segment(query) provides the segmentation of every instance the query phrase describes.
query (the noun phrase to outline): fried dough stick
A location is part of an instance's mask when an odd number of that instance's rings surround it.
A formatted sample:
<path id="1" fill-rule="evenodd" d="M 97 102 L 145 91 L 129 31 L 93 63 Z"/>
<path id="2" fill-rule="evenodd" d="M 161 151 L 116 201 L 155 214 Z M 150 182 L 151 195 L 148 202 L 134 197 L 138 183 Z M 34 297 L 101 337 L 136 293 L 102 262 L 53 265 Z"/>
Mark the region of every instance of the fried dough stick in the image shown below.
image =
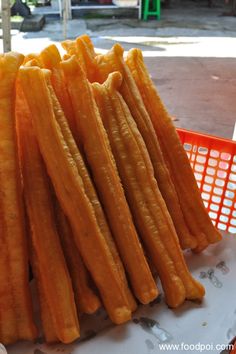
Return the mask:
<path id="1" fill-rule="evenodd" d="M 41 285 L 43 281 L 42 280 L 41 275 L 39 271 L 39 267 L 37 263 L 37 258 L 35 254 L 33 249 L 31 240 L 33 239 L 29 235 L 30 251 L 31 249 L 30 260 L 33 271 L 34 277 L 36 281 L 36 286 L 38 298 L 40 309 L 40 317 L 42 325 L 43 333 L 46 343 L 54 343 L 59 342 L 59 339 L 55 331 L 49 306 L 48 305 L 45 291 Z M 29 230 L 29 234 L 33 231 Z"/>
<path id="2" fill-rule="evenodd" d="M 133 296 L 128 286 L 128 285 L 123 265 L 121 261 L 116 247 L 114 242 L 103 211 L 97 196 L 96 192 L 82 160 L 81 159 L 78 153 L 78 149 L 72 135 L 67 123 L 63 112 L 53 89 L 51 82 L 51 75 L 47 75 L 47 85 L 50 91 L 51 98 L 53 103 L 55 117 L 61 129 L 62 133 L 64 137 L 67 142 L 69 149 L 76 164 L 79 170 L 81 171 L 85 189 L 93 206 L 101 231 L 104 236 L 108 246 L 112 254 L 114 262 L 115 262 L 120 276 L 122 285 L 129 304 L 130 310 L 133 311 L 135 310 L 137 306 Z M 94 299 L 93 303 L 89 303 L 89 297 L 85 302 L 87 301 L 87 308 L 84 307 L 84 313 L 90 313 L 96 310 L 98 306 L 98 299 Z M 78 279 L 74 279 L 75 285 L 78 288 L 80 282 L 87 279 L 85 277 L 80 280 Z M 75 271 L 73 266 L 73 271 L 74 277 L 76 276 Z M 84 283 L 84 289 L 87 290 L 87 285 Z M 83 274 L 85 275 L 86 269 L 83 269 Z M 80 268 L 84 265 L 78 264 Z M 30 61 L 26 64 L 30 65 Z M 83 290 L 83 284 L 81 284 L 82 288 Z M 65 222 L 63 222 L 63 223 L 65 227 Z M 91 301 L 92 299 L 90 295 Z"/>
<path id="3" fill-rule="evenodd" d="M 115 240 L 136 297 L 143 303 L 149 303 L 158 295 L 157 288 L 144 255 L 142 248 L 135 229 L 130 211 L 127 204 L 110 147 L 109 142 L 98 111 L 93 95 L 92 89 L 89 84 L 82 69 L 79 65 L 74 55 L 72 58 L 62 62 L 65 75 L 75 114 L 79 137 L 80 137 L 87 160 L 91 169 L 95 184 L 102 202 Z"/>
<path id="4" fill-rule="evenodd" d="M 152 164 L 142 137 L 138 129 L 124 100 L 117 90 L 119 89 L 122 82 L 122 75 L 118 72 L 111 74 L 103 85 L 95 83 L 93 85 L 95 96 L 111 145 L 118 169 L 135 222 L 141 237 L 152 258 L 161 280 L 166 296 L 167 302 L 170 307 L 177 307 L 186 299 L 202 299 L 204 292 L 203 287 L 196 281 L 192 277 L 187 268 L 172 221 L 158 187 L 154 174 Z"/>
<path id="5" fill-rule="evenodd" d="M 149 116 L 146 110 L 140 94 L 128 67 L 123 60 L 123 48 L 117 43 L 107 54 L 98 56 L 96 57 L 99 67 L 100 82 L 104 81 L 110 72 L 117 71 L 122 72 L 123 80 L 120 91 L 130 109 L 132 115 L 144 140 L 152 162 L 156 179 L 161 193 L 166 204 L 174 224 L 181 246 L 183 249 L 196 247 L 197 241 L 190 233 L 183 216 L 177 194 L 168 169 L 165 162 L 161 149 Z M 206 247 L 208 243 L 206 239 L 204 244 Z"/>
<path id="6" fill-rule="evenodd" d="M 14 342 L 18 340 L 17 325 L 15 318 L 15 315 L 13 305 L 13 301 L 11 293 L 11 278 L 8 269 L 9 257 L 8 253 L 7 244 L 3 237 L 3 228 L 1 223 L 0 226 L 0 238 L 1 246 L 0 269 L 0 285 L 1 283 L 0 291 L 0 342 L 6 345 Z M 1 209 L 1 215 L 3 214 Z"/>
<path id="7" fill-rule="evenodd" d="M 119 275 L 107 244 L 99 228 L 92 205 L 84 189 L 84 183 L 68 147 L 67 143 L 55 118 L 52 101 L 45 76 L 44 70 L 34 67 L 20 68 L 20 77 L 22 86 L 32 115 L 33 123 L 40 149 L 46 164 L 48 172 L 53 183 L 56 194 L 62 207 L 70 222 L 77 247 L 100 292 L 103 302 L 112 321 L 118 324 L 127 321 L 131 318 L 131 312 L 128 306 L 127 299 L 124 294 Z"/>
<path id="8" fill-rule="evenodd" d="M 75 55 L 78 60 L 80 65 L 84 71 L 89 81 L 92 82 L 97 81 L 97 72 L 99 69 L 95 58 L 97 54 L 95 52 L 93 44 L 90 38 L 87 34 L 85 34 L 76 38 L 76 40 L 74 41 L 67 40 L 61 43 L 62 47 L 67 51 L 67 55 L 68 55 L 67 59 L 73 55 Z"/>
<path id="9" fill-rule="evenodd" d="M 137 49 L 133 49 L 128 53 L 127 62 L 139 90 L 156 132 L 158 138 L 165 158 L 168 163 L 168 166 L 177 191 L 183 213 L 188 226 L 191 231 L 199 240 L 197 247 L 194 251 L 200 251 L 204 248 L 205 242 L 200 241 L 207 239 L 208 243 L 214 243 L 220 240 L 221 236 L 212 223 L 203 203 L 194 175 L 187 156 L 181 143 L 173 123 L 161 100 L 144 63 L 141 51 Z"/>
<path id="10" fill-rule="evenodd" d="M 80 337 L 79 326 L 71 281 L 61 246 L 54 215 L 52 196 L 47 174 L 33 129 L 31 118 L 31 113 L 29 109 L 20 85 L 17 86 L 17 100 L 16 111 L 18 139 L 20 148 L 21 165 L 23 177 L 24 189 L 24 193 L 29 221 L 32 231 L 30 234 L 33 253 L 37 269 L 35 276 L 38 288 L 42 287 L 42 292 L 45 298 L 57 338 L 64 343 L 69 343 Z"/>
<path id="11" fill-rule="evenodd" d="M 38 66 L 42 66 L 42 64 L 41 60 L 39 56 L 40 55 L 35 53 L 31 53 L 27 55 L 24 58 L 24 60 L 22 64 L 25 66 L 26 65 L 27 67 L 27 63 L 36 61 L 37 63 L 38 61 Z"/>
<path id="12" fill-rule="evenodd" d="M 78 37 L 77 37 L 76 41 L 77 43 L 78 39 L 81 39 L 83 41 L 87 48 L 87 52 L 89 53 L 91 58 L 95 58 L 97 54 L 95 51 L 93 43 L 91 39 L 87 34 L 84 34 L 82 35 Z"/>
<path id="13" fill-rule="evenodd" d="M 83 180 L 84 186 L 85 191 L 89 198 L 93 207 L 98 224 L 111 253 L 119 274 L 123 290 L 127 298 L 129 306 L 131 311 L 135 310 L 137 306 L 133 296 L 128 286 L 124 268 L 119 255 L 104 214 L 102 207 L 100 203 L 95 189 L 82 159 L 78 151 L 78 147 L 77 147 L 60 106 L 50 81 L 50 75 L 47 75 L 46 79 L 52 102 L 56 121 L 59 125 L 64 138 L 66 141 L 70 152 L 74 160 L 78 170 Z"/>
<path id="14" fill-rule="evenodd" d="M 25 230 L 24 215 L 22 200 L 22 191 L 17 152 L 17 144 L 15 130 L 14 105 L 15 103 L 15 82 L 18 69 L 23 60 L 23 56 L 19 54 L 11 52 L 0 56 L 0 232 L 1 257 L 0 264 L 0 342 L 6 345 L 22 339 L 28 340 L 32 340 L 37 336 L 37 331 L 33 321 L 32 304 L 28 278 L 28 254 Z"/>
<path id="15" fill-rule="evenodd" d="M 40 312 L 41 321 L 43 329 L 43 333 L 46 343 L 51 344 L 59 342 L 59 339 L 55 331 L 52 318 L 49 307 L 47 301 L 46 295 L 42 287 L 39 287 L 38 292 L 39 292 Z"/>
<path id="16" fill-rule="evenodd" d="M 76 44 L 75 40 L 65 40 L 60 43 L 62 47 L 67 53 L 69 56 L 76 55 Z"/>
<path id="17" fill-rule="evenodd" d="M 77 58 L 79 59 L 79 63 L 83 63 L 82 67 L 84 68 L 87 77 L 90 82 L 96 81 L 97 64 L 95 60 L 96 53 L 95 53 L 94 49 L 93 44 L 88 35 L 87 36 L 86 34 L 81 36 L 76 39 L 76 50 Z"/>
<path id="18" fill-rule="evenodd" d="M 34 300 L 39 302 L 39 312 L 38 314 L 41 320 L 42 328 L 43 332 L 42 333 L 47 344 L 48 343 L 53 343 L 60 342 L 55 332 L 50 311 L 46 299 L 45 293 L 40 285 L 42 282 L 40 279 L 40 274 L 38 270 L 37 257 L 35 256 L 32 244 L 32 238 L 30 234 L 32 231 L 30 227 L 29 217 L 27 216 L 25 201 L 24 202 L 25 212 L 26 228 L 27 238 L 29 247 L 29 251 L 30 263 L 36 287 L 36 299 Z M 19 95 L 17 92 L 17 100 L 19 99 Z M 18 147 L 19 145 L 19 138 L 18 140 Z M 33 296 L 35 295 L 34 292 Z M 16 104 L 17 106 L 17 101 Z"/>
<path id="19" fill-rule="evenodd" d="M 75 300 L 77 307 L 79 313 L 91 314 L 97 311 L 101 304 L 100 300 L 90 286 L 91 280 L 88 272 L 84 265 L 75 243 L 73 239 L 72 231 L 67 219 L 62 210 L 60 206 L 58 201 L 55 201 L 55 210 L 58 228 L 58 230 L 67 264 L 70 274 L 74 291 Z"/>
<path id="20" fill-rule="evenodd" d="M 51 71 L 51 80 L 54 91 L 66 117 L 73 135 L 77 141 L 75 134 L 76 130 L 75 123 L 74 114 L 67 88 L 65 84 L 64 75 L 62 70 L 60 66 L 61 58 L 60 54 L 56 46 L 53 44 L 44 49 L 40 54 L 39 57 L 42 63 L 43 67 Z"/>

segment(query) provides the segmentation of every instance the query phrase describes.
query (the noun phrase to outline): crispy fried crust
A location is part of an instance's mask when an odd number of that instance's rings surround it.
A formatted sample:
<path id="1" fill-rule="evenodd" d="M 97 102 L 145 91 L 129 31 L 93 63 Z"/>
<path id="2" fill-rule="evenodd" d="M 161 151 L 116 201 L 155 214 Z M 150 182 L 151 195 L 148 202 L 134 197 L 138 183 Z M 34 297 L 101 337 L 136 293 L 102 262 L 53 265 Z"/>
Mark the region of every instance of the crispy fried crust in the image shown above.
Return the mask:
<path id="1" fill-rule="evenodd" d="M 22 201 L 21 184 L 17 153 L 17 146 L 15 132 L 14 107 L 15 99 L 15 82 L 18 69 L 23 60 L 23 56 L 16 53 L 8 53 L 0 56 L 0 160 L 0 226 L 1 230 L 0 237 L 1 249 L 0 274 L 0 341 L 4 344 L 8 344 L 21 339 L 26 339 L 31 340 L 35 338 L 37 332 L 33 321 L 32 308 L 32 304 L 28 280 L 28 254 L 26 241 L 24 219 Z"/>
<path id="2" fill-rule="evenodd" d="M 174 227 L 165 203 L 159 190 L 154 174 L 152 164 L 142 137 L 125 102 L 122 97 L 117 91 L 121 85 L 122 79 L 120 72 L 111 73 L 103 85 L 93 84 L 96 99 L 111 145 L 124 188 L 140 235 L 146 247 L 151 255 L 163 285 L 168 305 L 172 307 L 178 307 L 186 298 L 193 299 L 201 299 L 204 294 L 204 290 L 202 286 L 192 278 L 185 263 Z"/>
<path id="3" fill-rule="evenodd" d="M 132 287 L 137 298 L 143 303 L 147 303 L 153 300 L 158 294 L 157 289 L 145 257 L 133 223 L 132 217 L 125 198 L 116 167 L 110 148 L 109 142 L 98 111 L 93 95 L 92 88 L 90 87 L 83 71 L 74 57 L 61 63 L 64 71 L 75 114 L 76 121 L 78 129 L 78 133 L 83 145 L 85 154 L 92 172 L 93 178 L 110 225 L 115 240 L 122 259 L 128 274 Z"/>
<path id="4" fill-rule="evenodd" d="M 69 343 L 80 337 L 79 326 L 71 281 L 61 246 L 57 230 L 53 207 L 52 197 L 46 169 L 39 151 L 38 144 L 32 127 L 31 114 L 20 85 L 18 85 L 18 95 L 16 111 L 18 139 L 20 148 L 21 164 L 24 186 L 24 193 L 29 221 L 31 227 L 30 240 L 34 269 L 36 269 L 34 276 L 38 284 L 38 288 L 42 290 L 43 311 L 44 319 L 46 311 L 45 308 L 49 311 L 52 324 L 57 338 L 64 343 Z M 46 338 L 50 336 L 47 333 L 48 326 L 45 330 L 46 334 Z"/>
<path id="5" fill-rule="evenodd" d="M 89 274 L 84 264 L 74 241 L 72 231 L 68 221 L 61 208 L 58 201 L 56 199 L 55 204 L 55 208 L 58 230 L 63 248 L 63 250 L 67 263 L 71 278 L 74 291 L 75 300 L 77 307 L 79 313 L 83 313 L 90 314 L 96 312 L 101 305 L 101 303 L 98 297 L 95 293 L 91 286 L 91 279 Z"/>
<path id="6" fill-rule="evenodd" d="M 150 117 L 161 146 L 165 159 L 168 163 L 168 167 L 170 171 L 177 192 L 184 217 L 191 232 L 195 237 L 197 241 L 197 245 L 194 249 L 197 251 L 201 251 L 210 243 L 218 242 L 221 238 L 220 234 L 213 225 L 205 208 L 191 167 L 186 154 L 177 133 L 172 121 L 162 102 L 145 66 L 141 51 L 135 48 L 128 53 L 127 62 L 131 71 Z"/>
<path id="7" fill-rule="evenodd" d="M 79 145 L 79 142 L 76 136 L 76 130 L 75 123 L 74 114 L 70 99 L 65 82 L 63 72 L 60 66 L 61 57 L 59 51 L 55 45 L 50 45 L 41 52 L 39 56 L 43 67 L 51 71 L 51 82 L 56 95 L 61 107 L 68 122 L 73 135 Z"/>
<path id="8" fill-rule="evenodd" d="M 117 268 L 118 274 L 119 272 L 122 287 L 125 294 L 127 298 L 131 312 L 135 310 L 137 306 L 133 296 L 128 286 L 124 268 L 119 255 L 110 230 L 96 191 L 90 177 L 86 167 L 77 147 L 60 106 L 50 81 L 50 75 L 48 75 L 47 80 L 47 85 L 49 89 L 54 109 L 55 118 L 60 127 L 62 133 L 66 141 L 71 154 L 77 167 L 78 171 L 81 175 L 83 182 L 85 191 L 89 198 L 92 204 L 98 225 L 110 251 Z"/>
<path id="9" fill-rule="evenodd" d="M 80 174 L 59 126 L 55 118 L 50 92 L 47 86 L 47 81 L 43 70 L 35 67 L 33 68 L 20 68 L 20 77 L 26 98 L 31 111 L 35 132 L 37 137 L 42 155 L 44 159 L 56 193 L 62 207 L 69 220 L 73 230 L 73 234 L 81 255 L 99 290 L 104 304 L 111 319 L 118 324 L 129 320 L 131 316 L 131 312 L 128 307 L 127 300 L 123 292 L 118 273 L 110 251 L 104 238 L 100 231 L 91 202 L 85 192 L 82 178 Z"/>
<path id="10" fill-rule="evenodd" d="M 100 81 L 103 82 L 110 72 L 117 70 L 122 74 L 123 80 L 120 91 L 125 100 L 140 131 L 147 147 L 153 166 L 156 179 L 159 187 L 175 226 L 182 248 L 191 248 L 195 247 L 197 243 L 195 238 L 190 233 L 185 222 L 176 191 L 166 164 L 157 138 L 149 116 L 143 102 L 140 94 L 128 67 L 125 63 L 123 57 L 123 48 L 117 43 L 107 54 L 98 56 L 96 58 L 98 64 L 100 76 Z"/>

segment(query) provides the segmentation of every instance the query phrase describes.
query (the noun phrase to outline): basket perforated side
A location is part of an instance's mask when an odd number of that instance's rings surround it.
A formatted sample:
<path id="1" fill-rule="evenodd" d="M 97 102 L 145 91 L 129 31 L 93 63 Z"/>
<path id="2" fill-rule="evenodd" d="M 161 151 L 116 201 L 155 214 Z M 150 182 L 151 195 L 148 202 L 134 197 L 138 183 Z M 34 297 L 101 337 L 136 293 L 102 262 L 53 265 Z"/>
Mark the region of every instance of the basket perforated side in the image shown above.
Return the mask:
<path id="1" fill-rule="evenodd" d="M 212 136 L 201 134 L 195 132 L 178 129 L 178 133 L 189 158 L 205 205 L 214 224 L 220 230 L 227 231 L 231 233 L 236 233 L 236 143 L 232 141 Z"/>

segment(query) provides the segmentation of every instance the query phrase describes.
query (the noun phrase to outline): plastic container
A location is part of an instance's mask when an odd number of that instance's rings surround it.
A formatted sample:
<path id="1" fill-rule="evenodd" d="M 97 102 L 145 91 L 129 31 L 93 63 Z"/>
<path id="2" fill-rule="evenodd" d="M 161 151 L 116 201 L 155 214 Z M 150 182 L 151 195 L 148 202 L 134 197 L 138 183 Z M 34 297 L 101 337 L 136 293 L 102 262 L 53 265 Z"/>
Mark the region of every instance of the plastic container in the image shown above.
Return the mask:
<path id="1" fill-rule="evenodd" d="M 179 129 L 177 129 L 182 142 L 189 158 L 205 205 L 214 224 L 220 230 L 236 234 L 236 142 L 229 140 L 190 131 Z"/>

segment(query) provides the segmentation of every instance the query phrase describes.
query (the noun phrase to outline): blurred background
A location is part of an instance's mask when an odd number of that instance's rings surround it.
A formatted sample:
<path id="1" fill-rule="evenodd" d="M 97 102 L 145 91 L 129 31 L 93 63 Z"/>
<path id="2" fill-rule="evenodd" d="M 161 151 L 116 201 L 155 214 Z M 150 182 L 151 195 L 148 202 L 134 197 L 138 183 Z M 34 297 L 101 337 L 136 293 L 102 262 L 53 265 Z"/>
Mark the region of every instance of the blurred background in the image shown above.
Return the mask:
<path id="1" fill-rule="evenodd" d="M 152 77 L 160 92 L 162 98 L 171 114 L 176 125 L 183 128 L 225 137 L 232 139 L 236 116 L 236 4 L 236 0 L 178 0 L 26 0 L 2 0 L 1 7 L 1 51 L 10 49 L 24 53 L 38 52 L 50 43 L 56 43 L 60 48 L 60 42 L 66 38 L 74 38 L 84 33 L 90 35 L 98 52 L 102 53 L 110 49 L 115 42 L 120 42 L 126 51 L 133 47 L 141 48 Z"/>

